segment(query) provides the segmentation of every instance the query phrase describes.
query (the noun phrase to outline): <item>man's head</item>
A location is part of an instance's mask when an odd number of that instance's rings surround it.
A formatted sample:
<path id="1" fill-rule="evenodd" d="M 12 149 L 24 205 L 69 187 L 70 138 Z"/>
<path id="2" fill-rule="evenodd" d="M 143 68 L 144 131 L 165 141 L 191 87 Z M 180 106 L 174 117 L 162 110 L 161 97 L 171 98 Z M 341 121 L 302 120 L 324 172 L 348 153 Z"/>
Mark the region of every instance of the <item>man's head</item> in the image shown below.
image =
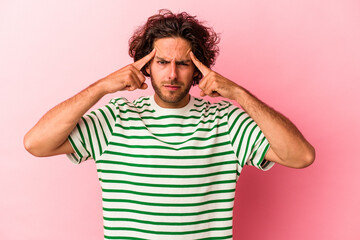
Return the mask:
<path id="1" fill-rule="evenodd" d="M 219 38 L 212 28 L 206 27 L 193 16 L 190 15 L 185 12 L 175 14 L 168 10 L 159 10 L 159 13 L 148 18 L 147 22 L 142 26 L 137 29 L 129 41 L 129 55 L 134 58 L 135 62 L 150 53 L 155 46 L 154 43 L 159 39 L 172 37 L 173 38 L 179 37 L 189 42 L 191 50 L 194 54 L 205 66 L 210 67 L 214 65 L 216 57 L 218 53 L 218 46 Z M 202 76 L 201 72 L 195 68 L 196 74 L 194 74 L 192 85 L 198 84 Z M 147 65 L 141 70 L 145 76 L 151 76 L 146 70 Z"/>

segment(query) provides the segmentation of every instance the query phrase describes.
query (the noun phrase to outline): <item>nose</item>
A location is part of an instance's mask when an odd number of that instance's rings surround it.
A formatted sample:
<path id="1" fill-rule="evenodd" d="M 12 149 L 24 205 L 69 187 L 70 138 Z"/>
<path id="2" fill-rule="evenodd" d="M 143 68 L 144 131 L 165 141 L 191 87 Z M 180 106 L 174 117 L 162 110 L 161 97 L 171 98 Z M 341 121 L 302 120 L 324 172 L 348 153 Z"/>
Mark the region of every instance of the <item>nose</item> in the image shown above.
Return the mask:
<path id="1" fill-rule="evenodd" d="M 177 72 L 176 65 L 175 61 L 171 61 L 170 67 L 169 80 L 173 80 L 177 78 Z"/>

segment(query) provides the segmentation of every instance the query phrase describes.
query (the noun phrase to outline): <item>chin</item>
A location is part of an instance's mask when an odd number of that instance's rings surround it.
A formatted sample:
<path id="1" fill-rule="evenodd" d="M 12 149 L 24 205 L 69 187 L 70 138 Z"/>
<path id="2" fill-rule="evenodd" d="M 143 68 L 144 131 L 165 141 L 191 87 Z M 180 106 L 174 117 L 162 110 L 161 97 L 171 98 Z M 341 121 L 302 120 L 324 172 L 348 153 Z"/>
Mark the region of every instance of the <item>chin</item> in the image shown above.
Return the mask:
<path id="1" fill-rule="evenodd" d="M 186 96 L 182 97 L 184 96 L 176 96 L 170 97 L 168 96 L 166 97 L 162 95 L 158 95 L 161 100 L 167 103 L 178 103 L 182 101 Z"/>

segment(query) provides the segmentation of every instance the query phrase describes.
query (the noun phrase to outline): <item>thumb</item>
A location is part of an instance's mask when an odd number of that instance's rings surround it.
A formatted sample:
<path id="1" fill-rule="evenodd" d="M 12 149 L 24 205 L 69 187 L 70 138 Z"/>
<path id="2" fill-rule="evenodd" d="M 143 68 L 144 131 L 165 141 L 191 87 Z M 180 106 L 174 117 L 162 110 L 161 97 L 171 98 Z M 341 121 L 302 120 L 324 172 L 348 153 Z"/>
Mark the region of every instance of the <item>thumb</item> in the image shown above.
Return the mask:
<path id="1" fill-rule="evenodd" d="M 148 88 L 147 82 L 146 84 L 145 82 L 141 84 L 143 85 L 139 86 L 141 87 L 139 88 L 144 90 Z"/>

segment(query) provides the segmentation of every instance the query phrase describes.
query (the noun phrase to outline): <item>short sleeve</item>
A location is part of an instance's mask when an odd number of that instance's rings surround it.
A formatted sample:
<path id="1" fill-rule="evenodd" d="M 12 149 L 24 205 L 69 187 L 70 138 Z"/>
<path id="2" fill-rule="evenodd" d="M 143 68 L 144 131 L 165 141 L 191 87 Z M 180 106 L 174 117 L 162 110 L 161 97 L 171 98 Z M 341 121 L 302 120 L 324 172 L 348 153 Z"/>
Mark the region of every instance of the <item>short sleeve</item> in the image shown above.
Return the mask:
<path id="1" fill-rule="evenodd" d="M 71 154 L 67 154 L 67 157 L 74 163 L 78 164 L 89 159 L 93 159 L 96 160 L 104 151 L 107 146 L 108 146 L 109 140 L 113 133 L 113 128 L 115 124 L 116 118 L 116 114 L 117 110 L 116 106 L 112 101 L 110 103 L 82 117 L 77 124 L 69 136 L 68 139 L 75 152 Z"/>
<path id="2" fill-rule="evenodd" d="M 245 165 L 249 165 L 265 171 L 270 169 L 274 164 L 274 162 L 267 161 L 264 157 L 270 146 L 267 140 L 259 127 L 251 117 L 244 111 L 233 104 L 229 103 L 228 112 L 228 121 L 230 140 L 241 167 L 242 169 Z"/>

